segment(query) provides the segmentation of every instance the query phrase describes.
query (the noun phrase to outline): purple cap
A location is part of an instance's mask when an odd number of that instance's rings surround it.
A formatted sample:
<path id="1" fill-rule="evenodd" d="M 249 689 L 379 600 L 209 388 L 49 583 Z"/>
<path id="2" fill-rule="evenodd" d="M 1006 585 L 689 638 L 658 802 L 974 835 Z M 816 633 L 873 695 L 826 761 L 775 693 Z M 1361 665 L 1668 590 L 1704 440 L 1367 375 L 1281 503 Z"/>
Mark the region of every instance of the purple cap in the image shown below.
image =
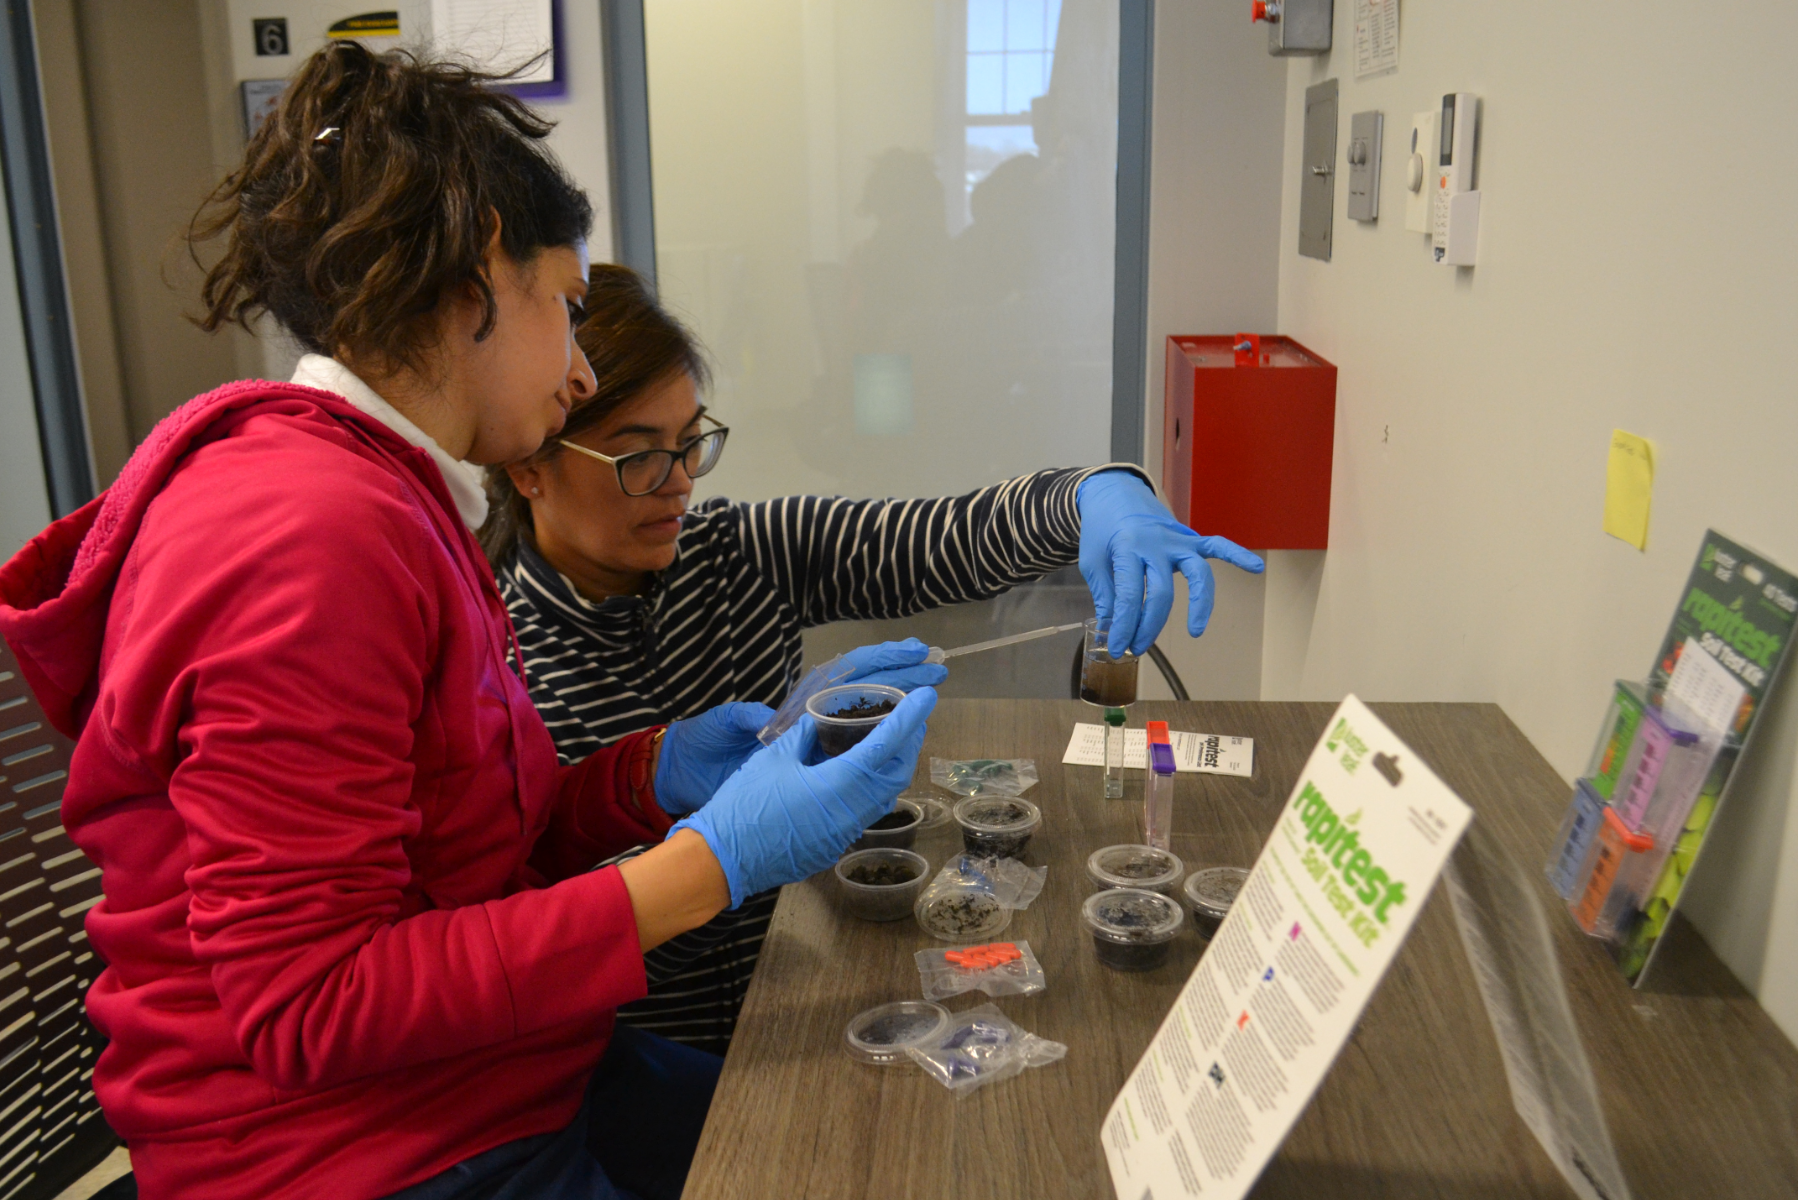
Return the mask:
<path id="1" fill-rule="evenodd" d="M 1171 775 L 1176 773 L 1176 765 L 1172 747 L 1164 743 L 1151 743 L 1148 748 L 1150 753 L 1151 767 L 1156 774 Z"/>

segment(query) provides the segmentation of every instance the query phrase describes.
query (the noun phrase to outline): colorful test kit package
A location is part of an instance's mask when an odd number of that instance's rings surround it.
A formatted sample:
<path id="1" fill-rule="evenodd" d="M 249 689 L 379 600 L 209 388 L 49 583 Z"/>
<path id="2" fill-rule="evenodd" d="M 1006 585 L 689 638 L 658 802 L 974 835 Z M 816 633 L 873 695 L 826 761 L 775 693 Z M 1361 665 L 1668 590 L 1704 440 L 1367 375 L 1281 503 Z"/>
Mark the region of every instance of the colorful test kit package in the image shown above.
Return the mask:
<path id="1" fill-rule="evenodd" d="M 1328 1071 L 1401 945 L 1470 818 L 1470 810 L 1353 695 L 1344 700 L 1316 746 L 1253 869 L 1169 1014 L 1108 1112 L 1101 1134 L 1116 1194 L 1124 1200 L 1159 1200 L 1200 1195 L 1232 1200 L 1247 1193 Z"/>
<path id="2" fill-rule="evenodd" d="M 1648 679 L 1618 682 L 1594 751 L 1547 864 L 1547 874 L 1582 929 L 1607 940 L 1629 980 L 1641 980 L 1671 915 L 1760 710 L 1792 649 L 1796 611 L 1796 576 L 1726 537 L 1708 530 Z"/>

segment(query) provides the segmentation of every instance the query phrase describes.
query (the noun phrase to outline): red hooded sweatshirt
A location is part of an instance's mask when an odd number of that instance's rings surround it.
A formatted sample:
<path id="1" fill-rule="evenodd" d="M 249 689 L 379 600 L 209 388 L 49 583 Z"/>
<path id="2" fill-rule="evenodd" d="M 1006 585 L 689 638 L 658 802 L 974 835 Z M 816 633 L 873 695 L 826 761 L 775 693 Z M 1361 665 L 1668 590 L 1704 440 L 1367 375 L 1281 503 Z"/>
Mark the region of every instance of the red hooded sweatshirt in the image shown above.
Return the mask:
<path id="1" fill-rule="evenodd" d="M 106 898 L 85 919 L 93 948 L 109 965 L 87 993 L 88 1015 L 109 1041 L 92 1079 L 108 1122 L 127 1140 L 144 1197 L 381 1197 L 503 1142 L 566 1126 L 608 1041 L 614 1008 L 646 992 L 633 909 L 617 869 L 583 873 L 582 865 L 666 832 L 670 819 L 627 780 L 638 738 L 565 769 L 511 662 L 510 627 L 489 570 L 428 455 L 330 392 L 249 381 L 194 399 L 159 425 L 105 496 L 51 526 L 0 570 L 0 627 L 54 724 L 77 740 L 61 813 L 72 839 L 101 869 Z"/>

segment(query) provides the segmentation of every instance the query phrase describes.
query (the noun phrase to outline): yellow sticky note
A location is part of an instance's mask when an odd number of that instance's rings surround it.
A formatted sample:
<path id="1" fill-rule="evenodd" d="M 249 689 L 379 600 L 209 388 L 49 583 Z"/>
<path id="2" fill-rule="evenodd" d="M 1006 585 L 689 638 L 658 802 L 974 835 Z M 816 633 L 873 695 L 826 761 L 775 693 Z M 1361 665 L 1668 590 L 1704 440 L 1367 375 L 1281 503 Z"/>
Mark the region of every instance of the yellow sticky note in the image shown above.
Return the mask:
<path id="1" fill-rule="evenodd" d="M 1619 429 L 1613 429 L 1607 465 L 1606 493 L 1603 527 L 1604 532 L 1643 550 L 1646 546 L 1654 467 L 1652 446 L 1648 440 Z"/>

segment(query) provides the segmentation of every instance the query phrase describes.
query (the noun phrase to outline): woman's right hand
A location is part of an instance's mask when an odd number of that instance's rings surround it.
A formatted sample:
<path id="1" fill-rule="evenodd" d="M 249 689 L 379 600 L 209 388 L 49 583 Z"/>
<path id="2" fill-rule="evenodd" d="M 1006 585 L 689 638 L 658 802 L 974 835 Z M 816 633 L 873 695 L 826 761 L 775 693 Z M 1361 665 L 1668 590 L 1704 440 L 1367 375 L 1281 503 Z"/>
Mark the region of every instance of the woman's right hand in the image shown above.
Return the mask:
<path id="1" fill-rule="evenodd" d="M 834 864 L 842 851 L 873 823 L 892 810 L 896 796 L 911 782 L 936 694 L 929 686 L 912 691 L 864 740 L 843 754 L 808 767 L 815 743 L 814 723 L 806 716 L 768 748 L 756 754 L 724 784 L 705 807 L 678 822 L 671 831 L 687 828 L 701 835 L 718 860 L 729 883 L 733 908 L 760 891 L 803 879 Z"/>

